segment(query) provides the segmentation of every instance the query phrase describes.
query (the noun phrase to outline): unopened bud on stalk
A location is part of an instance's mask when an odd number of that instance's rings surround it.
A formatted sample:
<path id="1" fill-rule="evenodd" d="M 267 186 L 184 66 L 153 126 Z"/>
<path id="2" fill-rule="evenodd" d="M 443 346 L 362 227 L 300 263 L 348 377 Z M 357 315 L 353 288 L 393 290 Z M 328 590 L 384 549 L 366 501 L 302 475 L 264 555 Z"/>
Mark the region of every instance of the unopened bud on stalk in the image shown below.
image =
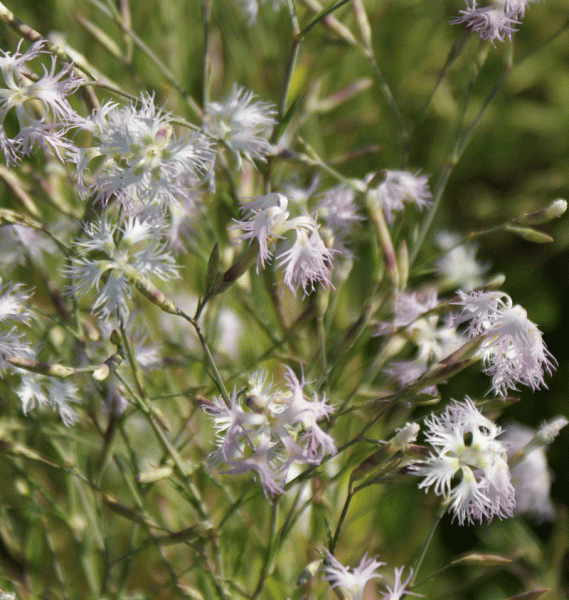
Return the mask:
<path id="1" fill-rule="evenodd" d="M 559 198 L 549 204 L 549 206 L 544 209 L 530 213 L 528 213 L 512 219 L 512 223 L 519 225 L 539 225 L 550 221 L 561 216 L 567 209 L 567 200 Z"/>
<path id="2" fill-rule="evenodd" d="M 377 241 L 381 249 L 384 265 L 386 275 L 393 284 L 395 289 L 400 289 L 400 280 L 397 259 L 389 231 L 377 191 L 370 188 L 366 194 L 365 203 L 370 220 L 372 223 Z"/>
<path id="3" fill-rule="evenodd" d="M 512 466 L 520 462 L 529 454 L 535 450 L 552 442 L 559 433 L 569 422 L 565 417 L 559 416 L 552 420 L 553 421 L 546 422 L 540 427 L 534 437 L 522 448 L 510 456 L 507 462 Z"/>
<path id="4" fill-rule="evenodd" d="M 483 566 L 489 567 L 494 566 L 501 566 L 512 561 L 512 559 L 498 555 L 474 553 L 462 557 L 449 564 L 455 565 L 462 564 L 466 565 Z"/>
<path id="5" fill-rule="evenodd" d="M 149 483 L 154 482 L 170 477 L 173 473 L 174 470 L 172 466 L 168 465 L 163 467 L 155 468 L 142 472 L 138 473 L 135 477 L 136 480 L 141 483 Z"/>
<path id="6" fill-rule="evenodd" d="M 506 278 L 504 274 L 497 274 L 483 286 L 475 289 L 478 291 L 492 291 L 500 289 L 504 283 Z"/>
<path id="7" fill-rule="evenodd" d="M 92 378 L 96 381 L 103 381 L 108 377 L 110 373 L 110 369 L 108 365 L 103 363 L 103 364 L 93 371 L 92 376 Z"/>
<path id="8" fill-rule="evenodd" d="M 552 237 L 540 231 L 534 229 L 530 227 L 519 227 L 514 225 L 506 224 L 505 226 L 505 230 L 509 231 L 528 241 L 536 243 L 548 243 L 553 241 Z"/>
<path id="9" fill-rule="evenodd" d="M 406 425 L 396 430 L 396 434 L 392 440 L 393 444 L 397 447 L 397 450 L 403 450 L 407 448 L 411 443 L 416 441 L 417 436 L 420 430 L 419 424 L 415 423 L 406 423 Z"/>
<path id="10" fill-rule="evenodd" d="M 132 284 L 148 299 L 166 312 L 177 315 L 180 311 L 173 302 L 169 299 L 147 278 L 139 273 L 130 265 L 121 265 L 121 271 Z"/>
<path id="11" fill-rule="evenodd" d="M 322 559 L 318 559 L 308 564 L 304 569 L 300 575 L 297 581 L 296 585 L 297 587 L 305 584 L 318 572 L 322 565 L 323 561 Z"/>
<path id="12" fill-rule="evenodd" d="M 205 294 L 207 295 L 213 287 L 219 275 L 218 271 L 220 260 L 219 248 L 219 244 L 216 242 L 211 252 L 208 262 L 205 280 Z"/>
<path id="13" fill-rule="evenodd" d="M 552 442 L 559 433 L 569 422 L 565 417 L 559 416 L 549 422 L 544 423 L 539 429 L 536 435 L 536 439 L 544 444 L 548 444 Z"/>
<path id="14" fill-rule="evenodd" d="M 40 361 L 32 360 L 21 357 L 13 357 L 5 359 L 6 361 L 16 367 L 44 375 L 63 378 L 76 373 L 76 369 L 58 364 L 52 364 Z"/>

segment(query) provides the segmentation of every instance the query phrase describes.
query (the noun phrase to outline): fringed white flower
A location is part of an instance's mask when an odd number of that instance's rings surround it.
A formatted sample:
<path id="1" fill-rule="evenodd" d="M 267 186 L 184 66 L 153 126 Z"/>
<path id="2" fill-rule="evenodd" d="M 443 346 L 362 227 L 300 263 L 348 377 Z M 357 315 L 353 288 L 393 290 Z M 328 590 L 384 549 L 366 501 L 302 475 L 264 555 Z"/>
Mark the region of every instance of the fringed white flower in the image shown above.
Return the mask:
<path id="1" fill-rule="evenodd" d="M 468 397 L 463 403 L 453 401 L 441 415 L 425 419 L 426 439 L 433 447 L 433 454 L 426 460 L 410 467 L 411 471 L 425 479 L 418 485 L 426 491 L 432 487 L 436 495 L 442 496 L 445 503 L 461 525 L 490 520 L 495 516 L 501 517 L 512 516 L 515 503 L 515 492 L 510 480 L 510 472 L 508 468 L 506 446 L 497 439 L 502 429 L 481 414 Z"/>

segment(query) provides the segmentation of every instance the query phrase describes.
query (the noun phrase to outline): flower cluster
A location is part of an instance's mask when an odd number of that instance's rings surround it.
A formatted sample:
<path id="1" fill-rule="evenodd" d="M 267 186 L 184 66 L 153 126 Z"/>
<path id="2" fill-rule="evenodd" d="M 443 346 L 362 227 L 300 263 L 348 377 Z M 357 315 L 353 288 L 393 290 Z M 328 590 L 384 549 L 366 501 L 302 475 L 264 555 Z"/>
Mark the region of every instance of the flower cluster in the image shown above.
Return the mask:
<path id="1" fill-rule="evenodd" d="M 495 0 L 490 4 L 486 6 L 478 7 L 476 0 L 466 0 L 466 9 L 459 11 L 461 16 L 451 20 L 451 24 L 465 23 L 471 30 L 478 33 L 481 39 L 495 41 L 496 40 L 503 42 L 505 38 L 510 39 L 512 34 L 517 30 L 513 27 L 521 22 L 516 19 L 524 16 L 526 5 L 533 0 Z"/>
<path id="2" fill-rule="evenodd" d="M 411 359 L 390 362 L 386 370 L 387 374 L 398 382 L 404 385 L 416 380 L 428 370 L 431 366 L 457 349 L 463 342 L 462 336 L 458 333 L 451 318 L 441 318 L 439 314 L 431 310 L 437 306 L 437 293 L 433 290 L 397 294 L 394 299 L 393 318 L 390 324 L 380 323 L 375 333 L 379 335 L 389 334 L 397 332 L 396 338 L 401 342 L 395 346 L 403 345 L 408 341 L 412 343 L 418 348 Z M 436 387 L 432 386 L 424 389 L 424 393 L 437 394 Z"/>
<path id="3" fill-rule="evenodd" d="M 70 151 L 70 160 L 76 163 L 79 190 L 82 195 L 95 193 L 95 199 L 105 204 L 113 197 L 127 207 L 145 206 L 155 202 L 165 207 L 193 195 L 203 180 L 209 176 L 213 168 L 214 152 L 210 141 L 201 133 L 191 133 L 178 137 L 174 132 L 170 114 L 156 107 L 152 95 L 142 94 L 138 103 L 122 106 L 109 101 L 87 119 L 80 120 L 80 128 L 91 133 L 95 141 L 93 146 Z M 102 161 L 93 180 L 88 184 L 88 176 L 91 163 L 97 159 Z"/>
<path id="4" fill-rule="evenodd" d="M 428 176 L 425 175 L 413 174 L 407 171 L 397 170 L 386 170 L 383 182 L 376 187 L 369 190 L 368 193 L 376 197 L 385 214 L 385 218 L 388 223 L 392 222 L 394 218 L 394 213 L 403 211 L 405 204 L 413 204 L 421 210 L 430 205 L 432 196 L 428 186 Z"/>
<path id="5" fill-rule="evenodd" d="M 480 413 L 472 401 L 467 397 L 464 402 L 453 401 L 440 416 L 433 415 L 425 420 L 426 439 L 434 448 L 434 452 L 423 462 L 410 466 L 411 471 L 425 479 L 418 485 L 427 491 L 432 485 L 436 495 L 440 495 L 460 524 L 480 522 L 485 518 L 489 521 L 495 516 L 501 517 L 512 516 L 515 503 L 515 494 L 507 461 L 507 448 L 498 438 L 502 429 Z"/>
<path id="6" fill-rule="evenodd" d="M 0 147 L 8 164 L 17 162 L 21 156 L 31 154 L 36 146 L 60 156 L 61 150 L 72 147 L 64 136 L 75 121 L 77 116 L 66 98 L 81 84 L 81 79 L 75 75 L 72 65 L 65 65 L 56 74 L 56 58 L 52 54 L 50 70 L 43 66 L 43 75 L 32 74 L 28 69 L 28 63 L 46 53 L 43 49 L 45 42 L 41 40 L 31 45 L 25 52 L 20 53 L 20 44 L 17 51 L 12 54 L 0 50 L 0 69 L 4 85 L 0 90 Z M 18 124 L 18 131 L 11 137 L 5 129 L 6 117 L 13 108 Z"/>
<path id="7" fill-rule="evenodd" d="M 296 239 L 287 247 L 280 247 L 277 256 L 279 266 L 284 268 L 284 277 L 283 282 L 295 295 L 299 285 L 306 293 L 313 291 L 315 282 L 325 286 L 330 286 L 329 272 L 334 251 L 326 247 L 319 234 L 317 224 L 313 218 L 307 215 L 290 217 L 288 210 L 288 198 L 281 193 L 270 193 L 260 197 L 242 206 L 246 218 L 236 221 L 236 225 L 245 232 L 238 236 L 238 240 L 256 240 L 259 246 L 259 253 L 257 263 L 257 271 L 272 256 L 269 246 L 288 232 L 293 231 Z"/>
<path id="8" fill-rule="evenodd" d="M 319 399 L 315 394 L 312 400 L 307 399 L 304 390 L 306 383 L 302 377 L 300 381 L 292 369 L 286 367 L 286 389 L 273 386 L 266 371 L 257 371 L 251 375 L 247 392 L 232 392 L 229 407 L 220 396 L 203 406 L 205 412 L 213 417 L 218 437 L 218 448 L 208 456 L 210 466 L 226 465 L 228 474 L 238 474 L 251 470 L 257 472 L 266 496 L 282 493 L 289 468 L 294 462 L 318 465 L 326 454 L 335 454 L 336 450 L 333 439 L 319 427 L 318 421 L 329 416 L 333 409 L 324 397 Z"/>
<path id="9" fill-rule="evenodd" d="M 240 169 L 242 165 L 242 159 L 252 162 L 254 158 L 264 161 L 267 155 L 274 153 L 274 148 L 266 139 L 276 122 L 274 118 L 276 112 L 272 104 L 253 101 L 255 97 L 253 93 L 235 84 L 230 94 L 224 102 L 212 102 L 207 105 L 204 123 L 206 131 L 220 140 L 229 148 L 234 155 Z"/>
<path id="10" fill-rule="evenodd" d="M 498 291 L 492 292 L 475 291 L 467 293 L 459 291 L 460 300 L 455 303 L 463 309 L 457 317 L 457 323 L 469 322 L 466 330 L 469 340 L 479 335 L 484 337 L 479 349 L 485 366 L 483 371 L 492 377 L 492 390 L 505 397 L 508 390 L 517 390 L 516 383 L 521 383 L 535 390 L 544 385 L 544 371 L 550 374 L 555 365 L 555 360 L 544 344 L 541 333 L 535 324 L 528 319 L 526 311 L 520 305 L 513 305 L 511 299 L 507 294 Z"/>
<path id="11" fill-rule="evenodd" d="M 76 253 L 71 259 L 69 267 L 63 271 L 71 280 L 68 290 L 77 297 L 82 296 L 92 289 L 97 289 L 97 297 L 93 305 L 93 311 L 97 312 L 101 318 L 126 318 L 129 312 L 128 301 L 130 294 L 130 284 L 136 276 L 146 277 L 153 275 L 164 281 L 178 276 L 173 257 L 162 241 L 163 233 L 162 222 L 141 216 L 128 216 L 120 226 L 107 216 L 90 223 L 84 228 L 85 238 L 76 241 Z"/>

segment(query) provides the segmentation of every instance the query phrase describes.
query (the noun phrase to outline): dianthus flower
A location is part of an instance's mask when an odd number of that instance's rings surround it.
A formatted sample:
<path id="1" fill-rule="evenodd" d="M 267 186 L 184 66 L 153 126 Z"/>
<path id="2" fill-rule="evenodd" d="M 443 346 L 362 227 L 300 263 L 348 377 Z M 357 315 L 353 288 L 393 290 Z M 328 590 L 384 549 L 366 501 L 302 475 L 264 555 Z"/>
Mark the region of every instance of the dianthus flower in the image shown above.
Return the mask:
<path id="1" fill-rule="evenodd" d="M 290 231 L 295 231 L 295 240 L 285 249 L 280 247 L 276 257 L 281 260 L 278 265 L 285 268 L 283 283 L 295 294 L 299 286 L 307 293 L 313 291 L 315 282 L 325 287 L 330 285 L 329 273 L 334 251 L 326 247 L 318 232 L 318 225 L 312 217 L 306 215 L 290 218 L 288 210 L 288 199 L 281 193 L 271 193 L 260 197 L 244 205 L 242 209 L 245 214 L 245 218 L 234 223 L 245 232 L 235 239 L 240 240 L 256 240 L 259 245 L 259 253 L 257 261 L 257 272 L 271 256 L 270 245 Z"/>
<path id="2" fill-rule="evenodd" d="M 543 425 L 539 431 L 516 423 L 507 423 L 500 438 L 507 447 L 509 456 L 516 455 L 521 452 L 521 459 L 515 462 L 511 468 L 512 482 L 515 488 L 515 496 L 516 502 L 515 513 L 528 515 L 538 522 L 550 521 L 554 520 L 556 512 L 550 497 L 551 486 L 553 477 L 547 461 L 545 444 L 550 443 L 559 432 L 569 422 L 563 417 L 559 417 L 551 422 Z"/>
<path id="3" fill-rule="evenodd" d="M 424 374 L 428 368 L 460 347 L 464 341 L 461 336 L 456 330 L 455 324 L 448 319 L 442 318 L 435 312 L 428 312 L 438 304 L 436 291 L 431 290 L 422 293 L 414 292 L 396 294 L 394 299 L 393 318 L 390 323 L 380 323 L 376 330 L 377 335 L 392 334 L 397 330 L 402 346 L 408 340 L 417 346 L 417 350 L 413 358 L 407 360 L 391 361 L 386 369 L 386 373 L 401 384 L 405 385 L 414 381 Z M 423 389 L 424 393 L 437 394 L 436 386 Z"/>
<path id="4" fill-rule="evenodd" d="M 93 147 L 76 150 L 70 154 L 70 159 L 77 163 L 79 193 L 86 194 L 95 193 L 95 199 L 105 204 L 114 196 L 126 207 L 145 205 L 155 202 L 166 207 L 182 198 L 188 197 L 212 171 L 214 156 L 210 141 L 201 133 L 192 133 L 179 137 L 174 133 L 170 115 L 155 106 L 153 96 L 142 94 L 138 103 L 121 106 L 111 102 L 104 105 L 80 124 L 82 128 L 93 133 L 96 143 Z M 103 160 L 92 183 L 86 183 L 90 163 L 97 157 Z"/>
<path id="5" fill-rule="evenodd" d="M 403 582 L 402 577 L 404 567 L 394 568 L 394 582 L 392 588 L 386 585 L 386 591 L 381 594 L 381 600 L 399 600 L 407 595 L 420 596 L 420 594 L 417 594 L 406 589 L 413 576 L 413 569 L 409 567 L 409 573 L 406 579 Z"/>
<path id="6" fill-rule="evenodd" d="M 44 376 L 34 373 L 26 372 L 22 372 L 22 377 L 20 385 L 15 389 L 15 393 L 19 398 L 22 405 L 22 409 L 25 414 L 36 406 L 47 406 L 58 412 L 63 422 L 66 426 L 72 426 L 79 418 L 77 412 L 72 408 L 71 403 L 78 403 L 78 391 L 74 384 L 67 380 Z"/>
<path id="7" fill-rule="evenodd" d="M 432 486 L 436 495 L 440 495 L 460 524 L 480 522 L 485 518 L 489 521 L 495 516 L 499 517 L 512 516 L 515 503 L 515 492 L 510 480 L 506 446 L 497 439 L 501 432 L 500 428 L 480 413 L 468 396 L 463 403 L 453 401 L 441 415 L 425 419 L 426 439 L 433 447 L 434 452 L 426 461 L 409 467 L 414 473 L 425 478 L 418 486 L 427 490 Z"/>
<path id="8" fill-rule="evenodd" d="M 449 23 L 454 24 L 465 23 L 467 27 L 478 34 L 481 39 L 494 41 L 495 40 L 502 42 L 507 38 L 510 39 L 512 34 L 517 30 L 512 27 L 520 22 L 515 20 L 515 13 L 504 10 L 504 6 L 498 3 L 482 7 L 477 7 L 476 0 L 471 0 L 472 4 L 468 4 L 466 9 L 459 11 L 462 16 L 454 18 Z"/>
<path id="9" fill-rule="evenodd" d="M 386 221 L 391 224 L 394 213 L 402 211 L 406 203 L 410 203 L 414 204 L 421 210 L 430 205 L 432 196 L 428 186 L 428 176 L 425 175 L 413 174 L 407 171 L 395 170 L 387 170 L 385 173 L 385 180 L 377 187 L 369 190 L 368 194 L 370 193 L 377 196 L 378 201 L 384 212 Z"/>
<path id="10" fill-rule="evenodd" d="M 339 562 L 330 552 L 326 551 L 326 556 L 324 569 L 325 573 L 325 580 L 329 582 L 332 587 L 339 588 L 344 595 L 351 600 L 363 600 L 364 594 L 364 588 L 367 582 L 373 579 L 380 578 L 380 574 L 376 573 L 377 569 L 386 564 L 375 560 L 375 557 L 367 558 L 367 553 L 363 555 L 358 566 L 350 570 Z"/>
<path id="11" fill-rule="evenodd" d="M 76 114 L 67 100 L 67 96 L 75 91 L 82 80 L 74 74 L 72 65 L 66 64 L 56 74 L 56 57 L 51 55 L 51 66 L 49 71 L 42 64 L 43 74 L 32 80 L 26 63 L 39 57 L 44 51 L 45 40 L 33 43 L 23 54 L 19 52 L 21 42 L 14 55 L 0 50 L 0 69 L 5 87 L 0 88 L 0 147 L 8 164 L 16 162 L 22 155 L 30 155 L 37 145 L 49 152 L 54 152 L 59 158 L 61 149 L 72 149 L 72 144 L 63 137 L 76 119 Z M 13 138 L 9 138 L 4 128 L 4 121 L 13 108 L 20 128 Z"/>
<path id="12" fill-rule="evenodd" d="M 512 299 L 504 292 L 474 292 L 466 293 L 459 291 L 460 300 L 455 303 L 463 308 L 457 318 L 458 323 L 468 321 L 467 333 L 470 338 L 480 335 L 485 336 L 480 346 L 480 352 L 484 365 L 484 372 L 492 377 L 492 389 L 504 397 L 509 389 L 516 390 L 517 383 L 522 383 L 535 390 L 544 385 L 544 371 L 550 374 L 556 363 L 554 358 L 544 344 L 540 330 L 527 317 L 526 311 L 519 305 L 512 306 Z"/>
<path id="13" fill-rule="evenodd" d="M 300 226 L 295 228 L 296 238 L 290 248 L 279 255 L 280 260 L 279 266 L 286 265 L 284 273 L 284 283 L 294 294 L 300 285 L 306 294 L 313 291 L 315 282 L 320 283 L 324 288 L 331 285 L 329 276 L 332 260 L 332 251 L 326 247 L 319 234 L 315 224 L 307 228 Z"/>
<path id="14" fill-rule="evenodd" d="M 13 324 L 17 322 L 27 323 L 31 317 L 31 313 L 27 307 L 27 303 L 32 293 L 28 290 L 24 290 L 21 284 L 6 283 L 4 286 L 0 277 L 0 325 L 9 324 L 9 329 L 5 331 L 0 331 L 0 370 L 10 367 L 9 363 L 6 363 L 6 358 L 15 357 L 30 357 L 32 352 L 30 347 L 22 338 L 22 334 L 17 331 Z"/>
<path id="15" fill-rule="evenodd" d="M 254 101 L 254 93 L 234 84 L 230 94 L 224 102 L 210 102 L 206 107 L 206 116 L 204 123 L 206 131 L 224 142 L 234 155 L 240 169 L 242 165 L 242 158 L 252 163 L 254 158 L 265 162 L 266 156 L 274 152 L 274 148 L 267 139 L 275 122 L 276 109 L 272 104 Z"/>
<path id="16" fill-rule="evenodd" d="M 126 318 L 129 312 L 128 303 L 131 286 L 131 279 L 125 272 L 131 270 L 143 277 L 153 275 L 164 281 L 178 276 L 177 267 L 171 254 L 162 241 L 162 227 L 160 222 L 135 216 L 126 217 L 122 225 L 115 223 L 108 217 L 104 217 L 88 224 L 84 231 L 85 238 L 76 241 L 77 254 L 71 258 L 71 263 L 64 273 L 72 279 L 68 290 L 77 297 L 85 294 L 91 289 L 97 289 L 97 296 L 92 309 L 102 318 Z"/>
<path id="17" fill-rule="evenodd" d="M 259 3 L 265 4 L 270 0 L 239 0 L 243 11 L 248 18 L 250 26 L 256 22 L 259 7 Z M 278 8 L 279 4 L 283 4 L 283 0 L 271 0 L 274 11 Z"/>
<path id="18" fill-rule="evenodd" d="M 355 201 L 355 191 L 342 183 L 322 193 L 318 201 L 317 208 L 319 214 L 326 226 L 332 230 L 335 235 L 344 236 L 350 233 L 355 222 L 365 219 L 362 215 L 358 214 L 358 207 Z"/>
<path id="19" fill-rule="evenodd" d="M 292 463 L 319 464 L 326 453 L 334 454 L 336 450 L 333 439 L 319 427 L 317 421 L 328 416 L 334 410 L 328 405 L 325 397 L 307 399 L 304 390 L 306 384 L 303 379 L 299 380 L 291 369 L 287 368 L 285 389 L 273 385 L 266 371 L 257 371 L 250 377 L 247 391 L 238 394 L 234 389 L 229 406 L 218 396 L 203 406 L 204 411 L 213 418 L 216 431 L 218 448 L 208 456 L 209 466 L 226 466 L 226 473 L 235 475 L 251 470 L 257 473 L 266 496 L 282 493 L 289 467 Z"/>
<path id="20" fill-rule="evenodd" d="M 446 289 L 454 289 L 471 290 L 482 285 L 483 281 L 482 277 L 489 267 L 488 263 L 481 263 L 476 260 L 477 245 L 473 243 L 460 243 L 460 235 L 448 232 L 440 232 L 436 237 L 437 244 L 442 251 L 441 255 L 436 259 L 434 266 L 437 273 L 442 280 L 441 284 Z"/>

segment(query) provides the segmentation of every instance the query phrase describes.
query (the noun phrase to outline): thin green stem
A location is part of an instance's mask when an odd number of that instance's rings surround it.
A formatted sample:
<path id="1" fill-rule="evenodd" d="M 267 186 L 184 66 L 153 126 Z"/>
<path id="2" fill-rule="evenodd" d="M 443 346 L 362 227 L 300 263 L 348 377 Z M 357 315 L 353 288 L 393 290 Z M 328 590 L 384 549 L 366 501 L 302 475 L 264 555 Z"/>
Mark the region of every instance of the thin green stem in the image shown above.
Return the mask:
<path id="1" fill-rule="evenodd" d="M 321 11 L 317 15 L 308 25 L 304 27 L 300 33 L 300 37 L 304 37 L 312 28 L 329 15 L 336 10 L 351 1 L 349 0 L 341 0 L 333 5 Z"/>
<path id="2" fill-rule="evenodd" d="M 410 584 L 411 589 L 414 585 L 418 573 L 424 559 L 429 546 L 434 534 L 436 528 L 442 517 L 442 512 L 438 515 L 437 515 L 433 523 L 426 539 L 424 543 L 422 548 L 421 553 L 414 566 L 412 578 Z"/>
<path id="3" fill-rule="evenodd" d="M 213 372 L 214 377 L 213 377 L 227 406 L 231 404 L 230 396 L 226 388 L 218 369 L 212 354 L 199 325 L 195 320 L 189 318 L 188 320 L 193 326 L 199 339 L 205 354 L 208 363 Z"/>
<path id="4" fill-rule="evenodd" d="M 402 151 L 405 152 L 409 141 L 408 138 L 408 134 L 401 115 L 396 103 L 391 89 L 382 74 L 372 53 L 368 50 L 363 49 L 364 55 L 370 64 L 385 101 L 392 114 L 393 118 L 401 139 Z"/>
<path id="5" fill-rule="evenodd" d="M 432 101 L 437 91 L 449 68 L 460 54 L 464 46 L 466 41 L 471 35 L 469 31 L 465 28 L 461 33 L 459 37 L 452 45 L 450 49 L 445 62 L 427 99 L 421 108 L 416 121 L 410 129 L 408 136 L 408 143 L 403 150 L 401 165 L 403 169 L 406 165 L 409 152 L 414 134 L 425 118 L 426 112 Z"/>
<path id="6" fill-rule="evenodd" d="M 333 539 L 330 543 L 329 548 L 330 553 L 334 554 L 335 549 L 339 538 L 340 532 L 346 517 L 348 510 L 350 504 L 353 496 L 352 481 L 350 480 L 347 496 L 343 506 L 335 532 Z"/>
<path id="7" fill-rule="evenodd" d="M 270 519 L 268 539 L 266 548 L 264 553 L 263 562 L 259 576 L 258 582 L 256 588 L 251 596 L 251 600 L 256 600 L 260 595 L 263 589 L 266 580 L 270 573 L 270 569 L 275 550 L 274 543 L 276 537 L 278 508 L 278 497 L 272 500 Z"/>
<path id="8" fill-rule="evenodd" d="M 204 32 L 203 51 L 203 78 L 202 101 L 202 105 L 205 109 L 210 99 L 211 83 L 211 64 L 209 54 L 209 39 L 211 19 L 211 4 L 210 0 L 204 0 L 202 12 L 203 12 L 203 28 Z"/>

